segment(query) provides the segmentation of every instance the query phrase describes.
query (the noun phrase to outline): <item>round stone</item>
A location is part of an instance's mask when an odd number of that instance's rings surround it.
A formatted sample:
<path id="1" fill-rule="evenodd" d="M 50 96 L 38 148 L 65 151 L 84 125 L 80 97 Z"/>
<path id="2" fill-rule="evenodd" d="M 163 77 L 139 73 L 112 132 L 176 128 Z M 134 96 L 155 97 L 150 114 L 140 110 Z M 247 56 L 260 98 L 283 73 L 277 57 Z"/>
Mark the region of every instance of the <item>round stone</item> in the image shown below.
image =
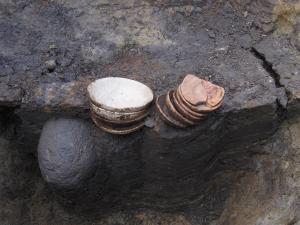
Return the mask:
<path id="1" fill-rule="evenodd" d="M 41 135 L 38 147 L 38 159 L 40 168 L 43 176 L 46 181 L 58 187 L 68 188 L 72 189 L 77 188 L 85 184 L 88 179 L 92 177 L 96 168 L 96 156 L 94 140 L 92 135 L 90 126 L 84 121 L 76 119 L 52 119 L 45 124 Z"/>

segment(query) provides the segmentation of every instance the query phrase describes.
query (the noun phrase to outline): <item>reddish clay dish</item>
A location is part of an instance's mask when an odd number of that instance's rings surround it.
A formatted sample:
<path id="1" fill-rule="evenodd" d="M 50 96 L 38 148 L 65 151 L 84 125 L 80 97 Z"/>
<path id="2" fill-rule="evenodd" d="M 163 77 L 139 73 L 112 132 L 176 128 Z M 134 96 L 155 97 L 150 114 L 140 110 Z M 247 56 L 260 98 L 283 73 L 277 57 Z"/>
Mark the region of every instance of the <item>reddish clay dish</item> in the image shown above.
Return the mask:
<path id="1" fill-rule="evenodd" d="M 225 93 L 224 88 L 221 87 L 199 78 L 197 76 L 189 74 L 185 77 L 183 81 L 175 91 L 169 91 L 167 95 L 163 95 L 158 98 L 157 105 L 158 109 L 165 121 L 173 126 L 179 127 L 181 128 L 195 125 L 205 118 L 210 113 L 217 109 L 222 105 Z"/>
<path id="2" fill-rule="evenodd" d="M 158 97 L 156 101 L 156 106 L 161 115 L 163 120 L 168 124 L 175 127 L 185 128 L 186 126 L 186 125 L 177 120 L 172 117 L 172 115 L 168 109 L 165 104 L 166 96 L 167 95 L 162 95 Z"/>
<path id="3" fill-rule="evenodd" d="M 171 92 L 170 90 L 166 96 L 166 106 L 171 112 L 174 118 L 176 118 L 177 121 L 179 121 L 183 124 L 190 125 L 194 125 L 195 123 L 187 118 L 178 111 L 174 105 L 173 101 L 171 101 L 172 96 L 174 91 L 172 89 Z"/>
<path id="4" fill-rule="evenodd" d="M 180 107 L 184 110 L 185 114 L 189 115 L 193 115 L 194 117 L 201 118 L 205 116 L 205 114 L 197 112 L 198 111 L 193 110 L 194 108 L 198 109 L 196 107 L 192 106 L 191 105 L 186 103 L 187 102 L 184 102 L 183 98 L 178 89 L 177 90 L 175 94 L 175 97 L 179 104 L 179 108 Z"/>
<path id="5" fill-rule="evenodd" d="M 191 74 L 187 75 L 186 76 L 183 81 L 179 87 L 179 90 L 184 98 L 184 100 L 195 106 L 201 104 L 206 103 L 207 101 L 207 94 L 206 90 L 203 85 L 201 79 L 193 75 L 189 75 Z"/>
<path id="6" fill-rule="evenodd" d="M 215 107 L 221 103 L 224 97 L 225 93 L 225 92 L 224 88 L 221 87 L 213 84 L 210 82 L 202 80 L 202 82 L 201 80 L 203 86 L 207 91 L 208 98 L 207 101 L 207 105 L 210 107 Z"/>
<path id="7" fill-rule="evenodd" d="M 191 114 L 189 110 L 188 112 L 179 102 L 177 98 L 178 98 L 175 91 L 172 91 L 171 101 L 172 101 L 174 106 L 177 110 L 179 112 L 185 117 L 192 121 L 196 123 L 202 120 L 204 116 L 205 115 L 199 114 Z"/>

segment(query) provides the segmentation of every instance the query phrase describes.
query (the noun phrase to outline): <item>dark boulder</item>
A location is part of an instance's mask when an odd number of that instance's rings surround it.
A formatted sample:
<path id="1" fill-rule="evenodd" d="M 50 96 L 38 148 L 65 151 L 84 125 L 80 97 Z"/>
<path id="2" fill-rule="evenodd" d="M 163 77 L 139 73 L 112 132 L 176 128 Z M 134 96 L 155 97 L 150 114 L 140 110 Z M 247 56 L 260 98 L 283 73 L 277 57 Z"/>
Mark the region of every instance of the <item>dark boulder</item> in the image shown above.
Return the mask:
<path id="1" fill-rule="evenodd" d="M 38 155 L 41 172 L 48 183 L 64 188 L 78 188 L 94 175 L 96 168 L 97 159 L 95 142 L 90 129 L 86 123 L 70 119 L 53 119 L 45 124 L 39 143 L 38 150 Z"/>

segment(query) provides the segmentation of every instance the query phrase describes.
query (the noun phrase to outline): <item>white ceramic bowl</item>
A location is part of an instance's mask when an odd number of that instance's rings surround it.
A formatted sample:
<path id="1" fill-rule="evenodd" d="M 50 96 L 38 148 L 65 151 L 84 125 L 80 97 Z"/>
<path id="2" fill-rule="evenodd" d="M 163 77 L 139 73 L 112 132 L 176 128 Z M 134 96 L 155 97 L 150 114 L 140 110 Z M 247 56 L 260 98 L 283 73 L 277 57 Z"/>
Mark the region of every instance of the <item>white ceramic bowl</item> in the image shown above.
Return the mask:
<path id="1" fill-rule="evenodd" d="M 87 89 L 91 101 L 96 105 L 100 107 L 111 111 L 124 112 L 132 112 L 139 111 L 145 108 L 152 102 L 154 97 L 153 93 L 151 89 L 145 85 L 137 81 L 129 79 L 117 77 L 109 77 L 105 78 L 99 79 L 90 84 Z"/>
<path id="2" fill-rule="evenodd" d="M 103 130 L 104 131 L 108 133 L 120 135 L 124 135 L 132 133 L 144 127 L 144 123 L 143 121 L 133 125 L 126 127 L 117 127 L 113 126 L 113 128 L 111 125 L 107 124 L 98 118 L 97 118 L 93 116 L 92 115 L 92 119 L 96 126 Z"/>
<path id="3" fill-rule="evenodd" d="M 118 112 L 106 110 L 99 107 L 90 102 L 90 107 L 93 113 L 102 118 L 106 120 L 108 120 L 115 123 L 126 123 L 134 121 L 139 120 L 146 117 L 149 113 L 149 112 L 148 108 L 141 111 L 131 112 Z"/>

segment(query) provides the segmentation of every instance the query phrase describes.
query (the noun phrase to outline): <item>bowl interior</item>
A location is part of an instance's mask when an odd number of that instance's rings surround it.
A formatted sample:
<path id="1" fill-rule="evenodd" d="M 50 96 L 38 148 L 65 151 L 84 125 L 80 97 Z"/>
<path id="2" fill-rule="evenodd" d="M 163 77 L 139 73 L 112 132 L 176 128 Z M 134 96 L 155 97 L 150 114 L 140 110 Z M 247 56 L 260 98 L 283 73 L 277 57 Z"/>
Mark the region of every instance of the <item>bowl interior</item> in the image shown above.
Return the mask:
<path id="1" fill-rule="evenodd" d="M 100 79 L 91 83 L 88 87 L 88 92 L 91 100 L 100 105 L 112 109 L 133 109 L 145 107 L 148 104 L 153 101 L 153 93 L 151 89 L 145 85 L 137 81 L 132 80 L 124 78 L 114 77 L 109 77 L 107 78 Z"/>

